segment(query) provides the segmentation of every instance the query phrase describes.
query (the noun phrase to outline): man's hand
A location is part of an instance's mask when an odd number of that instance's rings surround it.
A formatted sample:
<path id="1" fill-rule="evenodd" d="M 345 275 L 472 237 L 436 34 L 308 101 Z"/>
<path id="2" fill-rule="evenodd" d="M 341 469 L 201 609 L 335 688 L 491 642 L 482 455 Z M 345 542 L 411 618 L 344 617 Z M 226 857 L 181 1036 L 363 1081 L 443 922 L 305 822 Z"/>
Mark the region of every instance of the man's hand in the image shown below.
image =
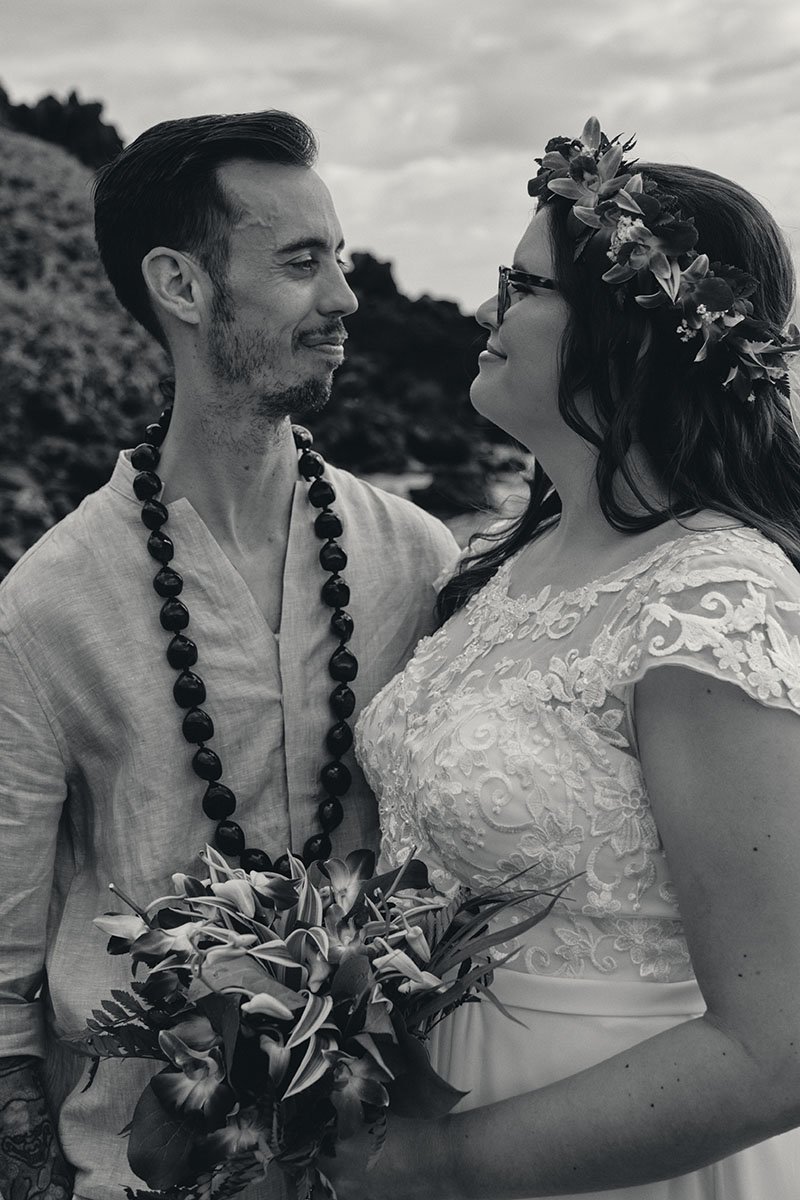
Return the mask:
<path id="1" fill-rule="evenodd" d="M 0 1061 L 0 1192 L 4 1200 L 69 1200 L 72 1194 L 74 1174 L 61 1153 L 34 1059 L 5 1059 Z"/>

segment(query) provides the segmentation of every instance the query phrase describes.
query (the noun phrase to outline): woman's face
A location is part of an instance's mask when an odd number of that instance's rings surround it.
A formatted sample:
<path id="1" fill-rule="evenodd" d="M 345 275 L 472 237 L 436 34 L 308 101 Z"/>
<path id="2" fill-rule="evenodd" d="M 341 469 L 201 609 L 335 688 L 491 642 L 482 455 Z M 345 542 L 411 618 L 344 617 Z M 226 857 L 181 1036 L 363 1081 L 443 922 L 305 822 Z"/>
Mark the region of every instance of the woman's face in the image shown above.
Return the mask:
<path id="1" fill-rule="evenodd" d="M 557 407 L 560 344 L 568 319 L 568 306 L 558 291 L 542 288 L 523 289 L 511 284 L 508 307 L 499 327 L 497 323 L 497 296 L 490 297 L 477 311 L 477 321 L 490 331 L 487 350 L 479 356 L 479 373 L 472 385 L 471 398 L 474 408 L 531 449 L 537 428 L 561 420 Z M 552 279 L 553 267 L 548 211 L 544 209 L 535 214 L 517 248 L 512 266 L 518 270 Z"/>

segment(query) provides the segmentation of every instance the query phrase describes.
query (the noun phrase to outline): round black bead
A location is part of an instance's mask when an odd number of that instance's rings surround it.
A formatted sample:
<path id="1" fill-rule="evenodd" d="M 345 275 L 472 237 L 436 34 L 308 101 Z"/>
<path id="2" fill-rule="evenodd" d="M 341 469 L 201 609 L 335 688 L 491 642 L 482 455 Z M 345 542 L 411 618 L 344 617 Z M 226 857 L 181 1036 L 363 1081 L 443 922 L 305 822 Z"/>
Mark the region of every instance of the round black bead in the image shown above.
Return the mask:
<path id="1" fill-rule="evenodd" d="M 292 424 L 292 433 L 295 445 L 300 450 L 310 449 L 314 441 L 313 436 L 307 428 L 297 424 Z"/>
<path id="2" fill-rule="evenodd" d="M 176 632 L 182 630 L 188 625 L 190 618 L 189 611 L 183 602 L 174 598 L 165 601 L 160 610 L 160 622 L 165 631 Z"/>
<path id="3" fill-rule="evenodd" d="M 305 843 L 303 849 L 303 859 L 305 864 L 309 865 L 315 861 L 328 859 L 331 855 L 332 851 L 332 845 L 330 839 L 326 833 L 321 833 L 310 836 Z"/>
<path id="4" fill-rule="evenodd" d="M 182 671 L 176 680 L 173 687 L 173 696 L 179 707 L 187 709 L 197 707 L 203 703 L 206 697 L 206 689 L 203 681 L 199 676 L 188 671 Z"/>
<path id="5" fill-rule="evenodd" d="M 153 471 L 145 470 L 140 472 L 134 477 L 133 486 L 134 491 L 139 500 L 144 501 L 153 498 L 160 490 L 162 486 L 160 478 Z"/>
<path id="6" fill-rule="evenodd" d="M 141 511 L 141 518 L 144 525 L 151 530 L 158 530 L 168 519 L 168 511 L 165 505 L 159 501 L 151 499 L 145 502 Z"/>
<path id="7" fill-rule="evenodd" d="M 145 430 L 145 441 L 155 446 L 160 446 L 163 442 L 166 435 L 166 430 L 157 422 L 148 424 Z"/>
<path id="8" fill-rule="evenodd" d="M 216 782 L 222 775 L 222 764 L 217 754 L 206 747 L 201 747 L 192 758 L 192 767 L 195 773 L 204 780 Z"/>
<path id="9" fill-rule="evenodd" d="M 210 819 L 217 821 L 224 820 L 234 812 L 236 807 L 236 796 L 229 788 L 217 782 L 210 782 L 206 791 L 202 803 L 203 810 Z"/>
<path id="10" fill-rule="evenodd" d="M 337 576 L 335 576 L 326 581 L 321 590 L 321 598 L 323 602 L 330 607 L 339 609 L 346 607 L 350 600 L 350 590 L 345 580 Z"/>
<path id="11" fill-rule="evenodd" d="M 214 840 L 217 848 L 226 855 L 237 857 L 241 854 L 245 847 L 245 836 L 243 831 L 237 823 L 225 820 L 220 822 L 215 831 Z"/>
<path id="12" fill-rule="evenodd" d="M 354 630 L 354 624 L 353 619 L 350 614 L 342 610 L 337 610 L 332 614 L 330 622 L 330 627 L 333 633 L 343 642 L 347 642 L 350 638 Z"/>
<path id="13" fill-rule="evenodd" d="M 131 463 L 137 471 L 154 471 L 160 460 L 160 452 L 158 448 L 148 443 L 141 443 L 135 447 L 131 454 Z"/>
<path id="14" fill-rule="evenodd" d="M 340 757 L 346 753 L 352 745 L 353 741 L 353 733 L 350 727 L 344 720 L 331 727 L 326 736 L 326 746 L 331 754 Z"/>
<path id="15" fill-rule="evenodd" d="M 258 848 L 247 848 L 240 854 L 240 867 L 246 871 L 268 872 L 273 870 L 272 860 L 266 852 Z"/>
<path id="16" fill-rule="evenodd" d="M 148 538 L 147 545 L 148 553 L 157 561 L 163 563 L 168 563 L 174 557 L 174 546 L 171 539 L 160 530 L 154 530 Z"/>
<path id="17" fill-rule="evenodd" d="M 331 795 L 339 797 L 345 794 L 351 786 L 352 778 L 350 771 L 345 765 L 339 762 L 332 762 L 324 765 L 320 773 L 320 779 L 323 786 Z"/>
<path id="18" fill-rule="evenodd" d="M 348 560 L 346 552 L 338 543 L 331 541 L 322 547 L 319 553 L 319 559 L 320 563 L 324 569 L 333 573 L 339 572 L 346 567 Z"/>
<path id="19" fill-rule="evenodd" d="M 355 708 L 356 699 L 353 691 L 343 683 L 339 683 L 330 696 L 329 701 L 330 707 L 335 716 L 345 719 L 351 716 Z"/>
<path id="20" fill-rule="evenodd" d="M 159 596 L 166 598 L 170 598 L 178 596 L 183 588 L 183 580 L 179 573 L 167 566 L 163 566 L 154 577 L 153 584 L 154 589 Z"/>
<path id="21" fill-rule="evenodd" d="M 322 511 L 316 517 L 314 523 L 314 530 L 318 538 L 327 540 L 340 536 L 343 532 L 343 524 L 338 515 L 332 511 Z"/>
<path id="22" fill-rule="evenodd" d="M 173 409 L 171 404 L 163 409 L 159 415 L 159 423 L 166 432 L 169 428 L 171 422 Z"/>
<path id="23" fill-rule="evenodd" d="M 334 489 L 330 483 L 323 479 L 317 478 L 310 486 L 308 490 L 308 498 L 311 504 L 317 508 L 327 508 L 336 498 L 336 494 Z"/>
<path id="24" fill-rule="evenodd" d="M 343 647 L 339 647 L 332 655 L 329 661 L 329 673 L 333 679 L 343 682 L 350 682 L 356 678 L 358 671 L 358 661 L 350 651 Z"/>
<path id="25" fill-rule="evenodd" d="M 299 459 L 298 465 L 301 475 L 307 480 L 315 479 L 319 477 L 324 473 L 325 467 L 325 462 L 321 455 L 312 450 L 304 450 Z"/>
<path id="26" fill-rule="evenodd" d="M 318 816 L 323 832 L 329 833 L 338 827 L 341 823 L 344 817 L 344 810 L 340 800 L 336 797 L 328 797 L 318 805 Z"/>
<path id="27" fill-rule="evenodd" d="M 288 877 L 291 875 L 291 869 L 288 854 L 283 854 L 276 859 L 273 865 L 273 868 L 275 872 Z"/>
<path id="28" fill-rule="evenodd" d="M 190 743 L 199 744 L 211 739 L 214 734 L 214 724 L 208 713 L 199 708 L 192 708 L 186 714 L 182 723 L 182 730 L 184 738 Z"/>
<path id="29" fill-rule="evenodd" d="M 181 634 L 176 634 L 169 643 L 166 654 L 169 664 L 175 669 L 181 669 L 192 666 L 197 662 L 198 654 L 196 644 L 190 639 Z"/>

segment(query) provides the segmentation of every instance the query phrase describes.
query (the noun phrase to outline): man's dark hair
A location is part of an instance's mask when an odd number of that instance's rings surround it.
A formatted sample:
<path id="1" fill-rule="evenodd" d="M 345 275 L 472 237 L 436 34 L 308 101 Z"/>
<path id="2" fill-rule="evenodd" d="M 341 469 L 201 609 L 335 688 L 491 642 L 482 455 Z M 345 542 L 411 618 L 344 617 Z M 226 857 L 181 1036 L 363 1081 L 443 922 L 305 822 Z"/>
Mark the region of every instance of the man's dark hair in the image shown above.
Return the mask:
<path id="1" fill-rule="evenodd" d="M 165 121 L 145 131 L 116 158 L 97 172 L 94 185 L 95 235 L 102 262 L 120 303 L 163 345 L 164 335 L 152 306 L 141 270 L 143 257 L 158 244 L 195 254 L 217 288 L 223 288 L 228 259 L 230 227 L 240 216 L 235 200 L 227 194 L 216 173 L 222 163 L 244 158 L 309 168 L 316 162 L 317 142 L 310 128 L 296 116 L 276 110 L 245 114 L 211 115 Z"/>

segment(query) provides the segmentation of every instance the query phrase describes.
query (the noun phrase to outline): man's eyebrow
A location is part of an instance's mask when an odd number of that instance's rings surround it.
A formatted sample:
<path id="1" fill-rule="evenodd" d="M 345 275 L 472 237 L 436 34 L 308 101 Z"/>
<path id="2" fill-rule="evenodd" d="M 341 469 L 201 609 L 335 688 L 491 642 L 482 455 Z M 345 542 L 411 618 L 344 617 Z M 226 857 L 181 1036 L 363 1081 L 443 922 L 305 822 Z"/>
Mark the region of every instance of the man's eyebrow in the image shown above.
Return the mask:
<path id="1" fill-rule="evenodd" d="M 314 249 L 324 251 L 329 249 L 329 243 L 324 239 L 316 237 L 306 237 L 287 244 L 279 248 L 277 254 L 285 254 L 296 253 L 300 251 Z M 336 248 L 337 253 L 343 251 L 345 244 L 343 240 L 339 242 Z"/>

